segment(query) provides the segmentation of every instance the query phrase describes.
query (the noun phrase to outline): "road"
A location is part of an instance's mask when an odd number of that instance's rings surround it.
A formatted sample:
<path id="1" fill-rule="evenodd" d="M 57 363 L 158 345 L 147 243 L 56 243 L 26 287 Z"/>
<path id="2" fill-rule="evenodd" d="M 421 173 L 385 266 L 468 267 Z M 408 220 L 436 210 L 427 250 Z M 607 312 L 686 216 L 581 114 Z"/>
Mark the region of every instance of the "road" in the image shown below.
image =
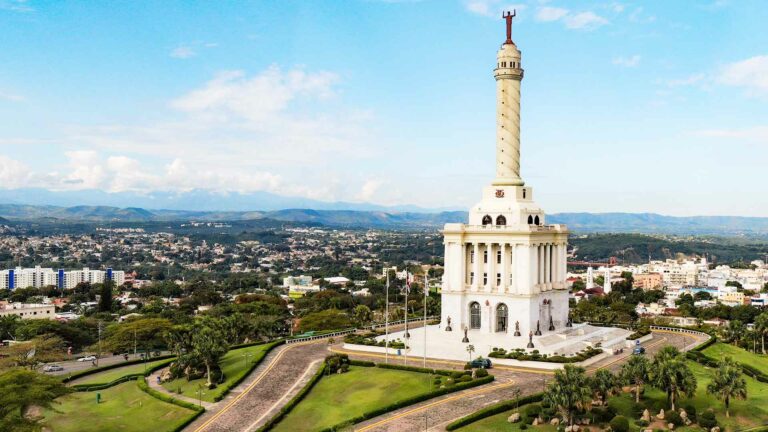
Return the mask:
<path id="1" fill-rule="evenodd" d="M 88 369 L 94 368 L 92 362 L 88 361 L 84 362 L 80 362 L 76 360 L 68 360 L 70 361 L 56 362 L 53 363 L 60 365 L 65 369 L 62 371 L 52 372 L 48 372 L 45 374 L 54 375 L 66 375 Z M 105 366 L 123 362 L 126 361 L 122 355 L 110 355 L 99 359 L 98 366 Z M 130 355 L 129 360 L 140 358 L 140 354 L 136 356 Z M 42 373 L 42 366 L 40 370 Z M 152 361 L 151 357 L 149 360 Z"/>

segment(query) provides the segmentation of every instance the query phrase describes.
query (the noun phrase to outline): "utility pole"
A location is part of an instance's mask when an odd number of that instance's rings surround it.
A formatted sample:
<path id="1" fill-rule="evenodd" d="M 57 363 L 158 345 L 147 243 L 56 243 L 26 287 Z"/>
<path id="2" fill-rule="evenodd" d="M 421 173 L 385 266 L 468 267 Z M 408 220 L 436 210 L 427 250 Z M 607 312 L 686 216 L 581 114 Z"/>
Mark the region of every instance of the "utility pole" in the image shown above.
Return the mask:
<path id="1" fill-rule="evenodd" d="M 101 354 L 102 349 L 101 342 L 102 326 L 102 322 L 100 319 L 98 322 L 98 351 L 96 359 L 96 364 L 97 368 L 99 365 L 99 361 Z"/>
<path id="2" fill-rule="evenodd" d="M 385 300 L 385 364 L 388 364 L 388 360 L 389 342 L 388 334 L 389 302 L 389 284 L 390 286 L 389 279 L 389 268 L 386 271 L 386 277 Z"/>
<path id="3" fill-rule="evenodd" d="M 134 358 L 136 358 L 137 354 L 137 331 L 138 330 L 134 329 Z"/>

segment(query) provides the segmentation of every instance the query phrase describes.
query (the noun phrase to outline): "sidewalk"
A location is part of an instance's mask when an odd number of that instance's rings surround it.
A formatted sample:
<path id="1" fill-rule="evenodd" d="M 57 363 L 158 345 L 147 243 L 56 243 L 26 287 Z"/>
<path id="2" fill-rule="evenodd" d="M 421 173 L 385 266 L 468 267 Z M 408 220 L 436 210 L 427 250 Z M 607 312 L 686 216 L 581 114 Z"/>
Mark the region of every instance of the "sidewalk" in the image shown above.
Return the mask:
<path id="1" fill-rule="evenodd" d="M 183 395 L 171 392 L 158 383 L 158 377 L 168 368 L 164 368 L 156 371 L 146 378 L 148 383 L 149 387 L 157 391 L 165 394 L 171 397 L 191 403 L 197 405 L 201 404 L 199 399 L 193 398 Z M 202 406 L 207 410 L 216 405 L 217 403 L 202 401 Z"/>

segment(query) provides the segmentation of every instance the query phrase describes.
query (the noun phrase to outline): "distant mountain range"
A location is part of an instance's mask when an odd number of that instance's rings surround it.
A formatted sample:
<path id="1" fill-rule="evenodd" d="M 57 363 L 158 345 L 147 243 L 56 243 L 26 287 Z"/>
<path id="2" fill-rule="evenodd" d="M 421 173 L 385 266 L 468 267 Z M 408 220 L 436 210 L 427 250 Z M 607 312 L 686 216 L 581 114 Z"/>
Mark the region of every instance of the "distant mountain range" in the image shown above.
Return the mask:
<path id="1" fill-rule="evenodd" d="M 467 212 L 459 211 L 424 212 L 385 210 L 369 210 L 285 209 L 266 211 L 254 211 L 156 210 L 134 207 L 95 206 L 83 205 L 69 207 L 50 205 L 0 204 L 0 223 L 4 218 L 10 221 L 32 221 L 37 220 L 69 222 L 81 221 L 100 222 L 140 222 L 189 220 L 208 221 L 232 221 L 262 219 L 336 226 L 415 229 L 420 228 L 435 229 L 452 222 L 465 222 L 468 217 Z M 768 236 L 768 218 L 724 216 L 677 217 L 646 213 L 642 214 L 626 213 L 559 213 L 548 216 L 547 222 L 565 224 L 575 233 L 611 232 L 691 235 L 689 234 Z"/>
<path id="2" fill-rule="evenodd" d="M 330 210 L 382 211 L 397 212 L 429 212 L 457 210 L 454 208 L 428 209 L 413 205 L 385 206 L 368 203 L 342 202 L 329 202 L 299 197 L 283 196 L 267 192 L 239 193 L 219 193 L 203 190 L 194 190 L 186 192 L 155 192 L 147 194 L 128 192 L 109 193 L 100 190 L 54 191 L 36 188 L 0 189 L 0 203 L 51 207 L 50 206 L 66 207 L 95 206 L 125 207 L 129 204 L 130 208 L 145 209 L 187 210 L 192 209 L 208 212 L 249 212 L 255 209 L 262 211 L 270 211 L 299 208 L 303 209 Z"/>

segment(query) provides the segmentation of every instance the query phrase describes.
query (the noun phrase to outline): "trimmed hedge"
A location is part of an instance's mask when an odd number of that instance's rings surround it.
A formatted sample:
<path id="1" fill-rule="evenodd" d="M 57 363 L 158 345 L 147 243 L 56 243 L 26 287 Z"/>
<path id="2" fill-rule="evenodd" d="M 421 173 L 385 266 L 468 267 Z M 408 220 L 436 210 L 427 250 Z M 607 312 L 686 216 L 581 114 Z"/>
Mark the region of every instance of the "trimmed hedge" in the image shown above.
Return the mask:
<path id="1" fill-rule="evenodd" d="M 483 419 L 514 409 L 519 406 L 542 401 L 543 397 L 543 393 L 537 393 L 514 400 L 504 401 L 482 409 L 459 419 L 445 426 L 447 431 L 452 431 L 476 422 Z"/>
<path id="2" fill-rule="evenodd" d="M 285 343 L 284 338 L 273 342 L 264 342 L 249 344 L 242 344 L 229 349 L 234 349 L 247 347 L 266 344 L 272 344 L 266 350 L 261 353 L 259 357 L 254 358 L 250 367 L 234 380 L 230 383 L 224 386 L 223 392 L 215 397 L 214 401 L 218 402 L 224 398 L 229 392 L 233 388 L 240 384 L 256 367 L 260 365 L 262 360 L 276 347 Z"/>
<path id="3" fill-rule="evenodd" d="M 572 356 L 554 355 L 540 354 L 536 349 L 530 354 L 519 348 L 508 352 L 504 349 L 498 348 L 493 348 L 492 352 L 487 356 L 490 358 L 512 359 L 520 361 L 532 361 L 554 363 L 574 363 L 581 362 L 598 355 L 602 354 L 603 350 L 599 348 L 594 348 L 590 346 Z"/>
<path id="4" fill-rule="evenodd" d="M 349 360 L 349 364 L 352 366 L 365 367 L 375 367 L 376 365 L 377 364 L 371 361 L 353 360 Z"/>
<path id="5" fill-rule="evenodd" d="M 486 384 L 494 381 L 494 376 L 490 375 L 486 377 L 477 379 L 471 381 L 458 383 L 450 387 L 441 388 L 425 394 L 398 401 L 387 406 L 364 413 L 358 416 L 328 428 L 322 430 L 321 432 L 334 432 L 341 429 L 345 429 L 351 424 L 355 424 L 387 413 L 405 407 L 447 394 Z"/>
<path id="6" fill-rule="evenodd" d="M 68 376 L 61 381 L 66 383 L 75 379 L 85 376 L 121 367 L 142 363 L 146 360 L 143 359 L 136 359 L 98 367 L 77 372 Z M 156 357 L 147 360 L 147 362 L 168 359 L 172 359 L 176 357 L 174 354 L 169 354 Z"/>
<path id="7" fill-rule="evenodd" d="M 387 369 L 391 369 L 407 371 L 420 373 L 435 374 L 445 376 L 451 376 L 455 371 L 437 369 L 425 368 L 421 367 L 400 365 L 392 364 L 387 364 L 377 363 L 376 367 Z"/>
<path id="8" fill-rule="evenodd" d="M 98 390 L 102 390 L 127 381 L 137 379 L 143 376 L 148 376 L 153 372 L 166 366 L 174 361 L 175 357 L 172 357 L 161 363 L 152 366 L 145 372 L 125 375 L 110 382 L 106 383 L 80 384 L 70 386 L 77 392 Z"/>
<path id="9" fill-rule="evenodd" d="M 287 415 L 294 407 L 300 403 L 323 376 L 326 369 L 326 364 L 324 361 L 318 370 L 300 392 L 295 395 L 287 404 L 282 407 L 278 413 L 257 430 L 257 432 L 269 431 Z"/>

